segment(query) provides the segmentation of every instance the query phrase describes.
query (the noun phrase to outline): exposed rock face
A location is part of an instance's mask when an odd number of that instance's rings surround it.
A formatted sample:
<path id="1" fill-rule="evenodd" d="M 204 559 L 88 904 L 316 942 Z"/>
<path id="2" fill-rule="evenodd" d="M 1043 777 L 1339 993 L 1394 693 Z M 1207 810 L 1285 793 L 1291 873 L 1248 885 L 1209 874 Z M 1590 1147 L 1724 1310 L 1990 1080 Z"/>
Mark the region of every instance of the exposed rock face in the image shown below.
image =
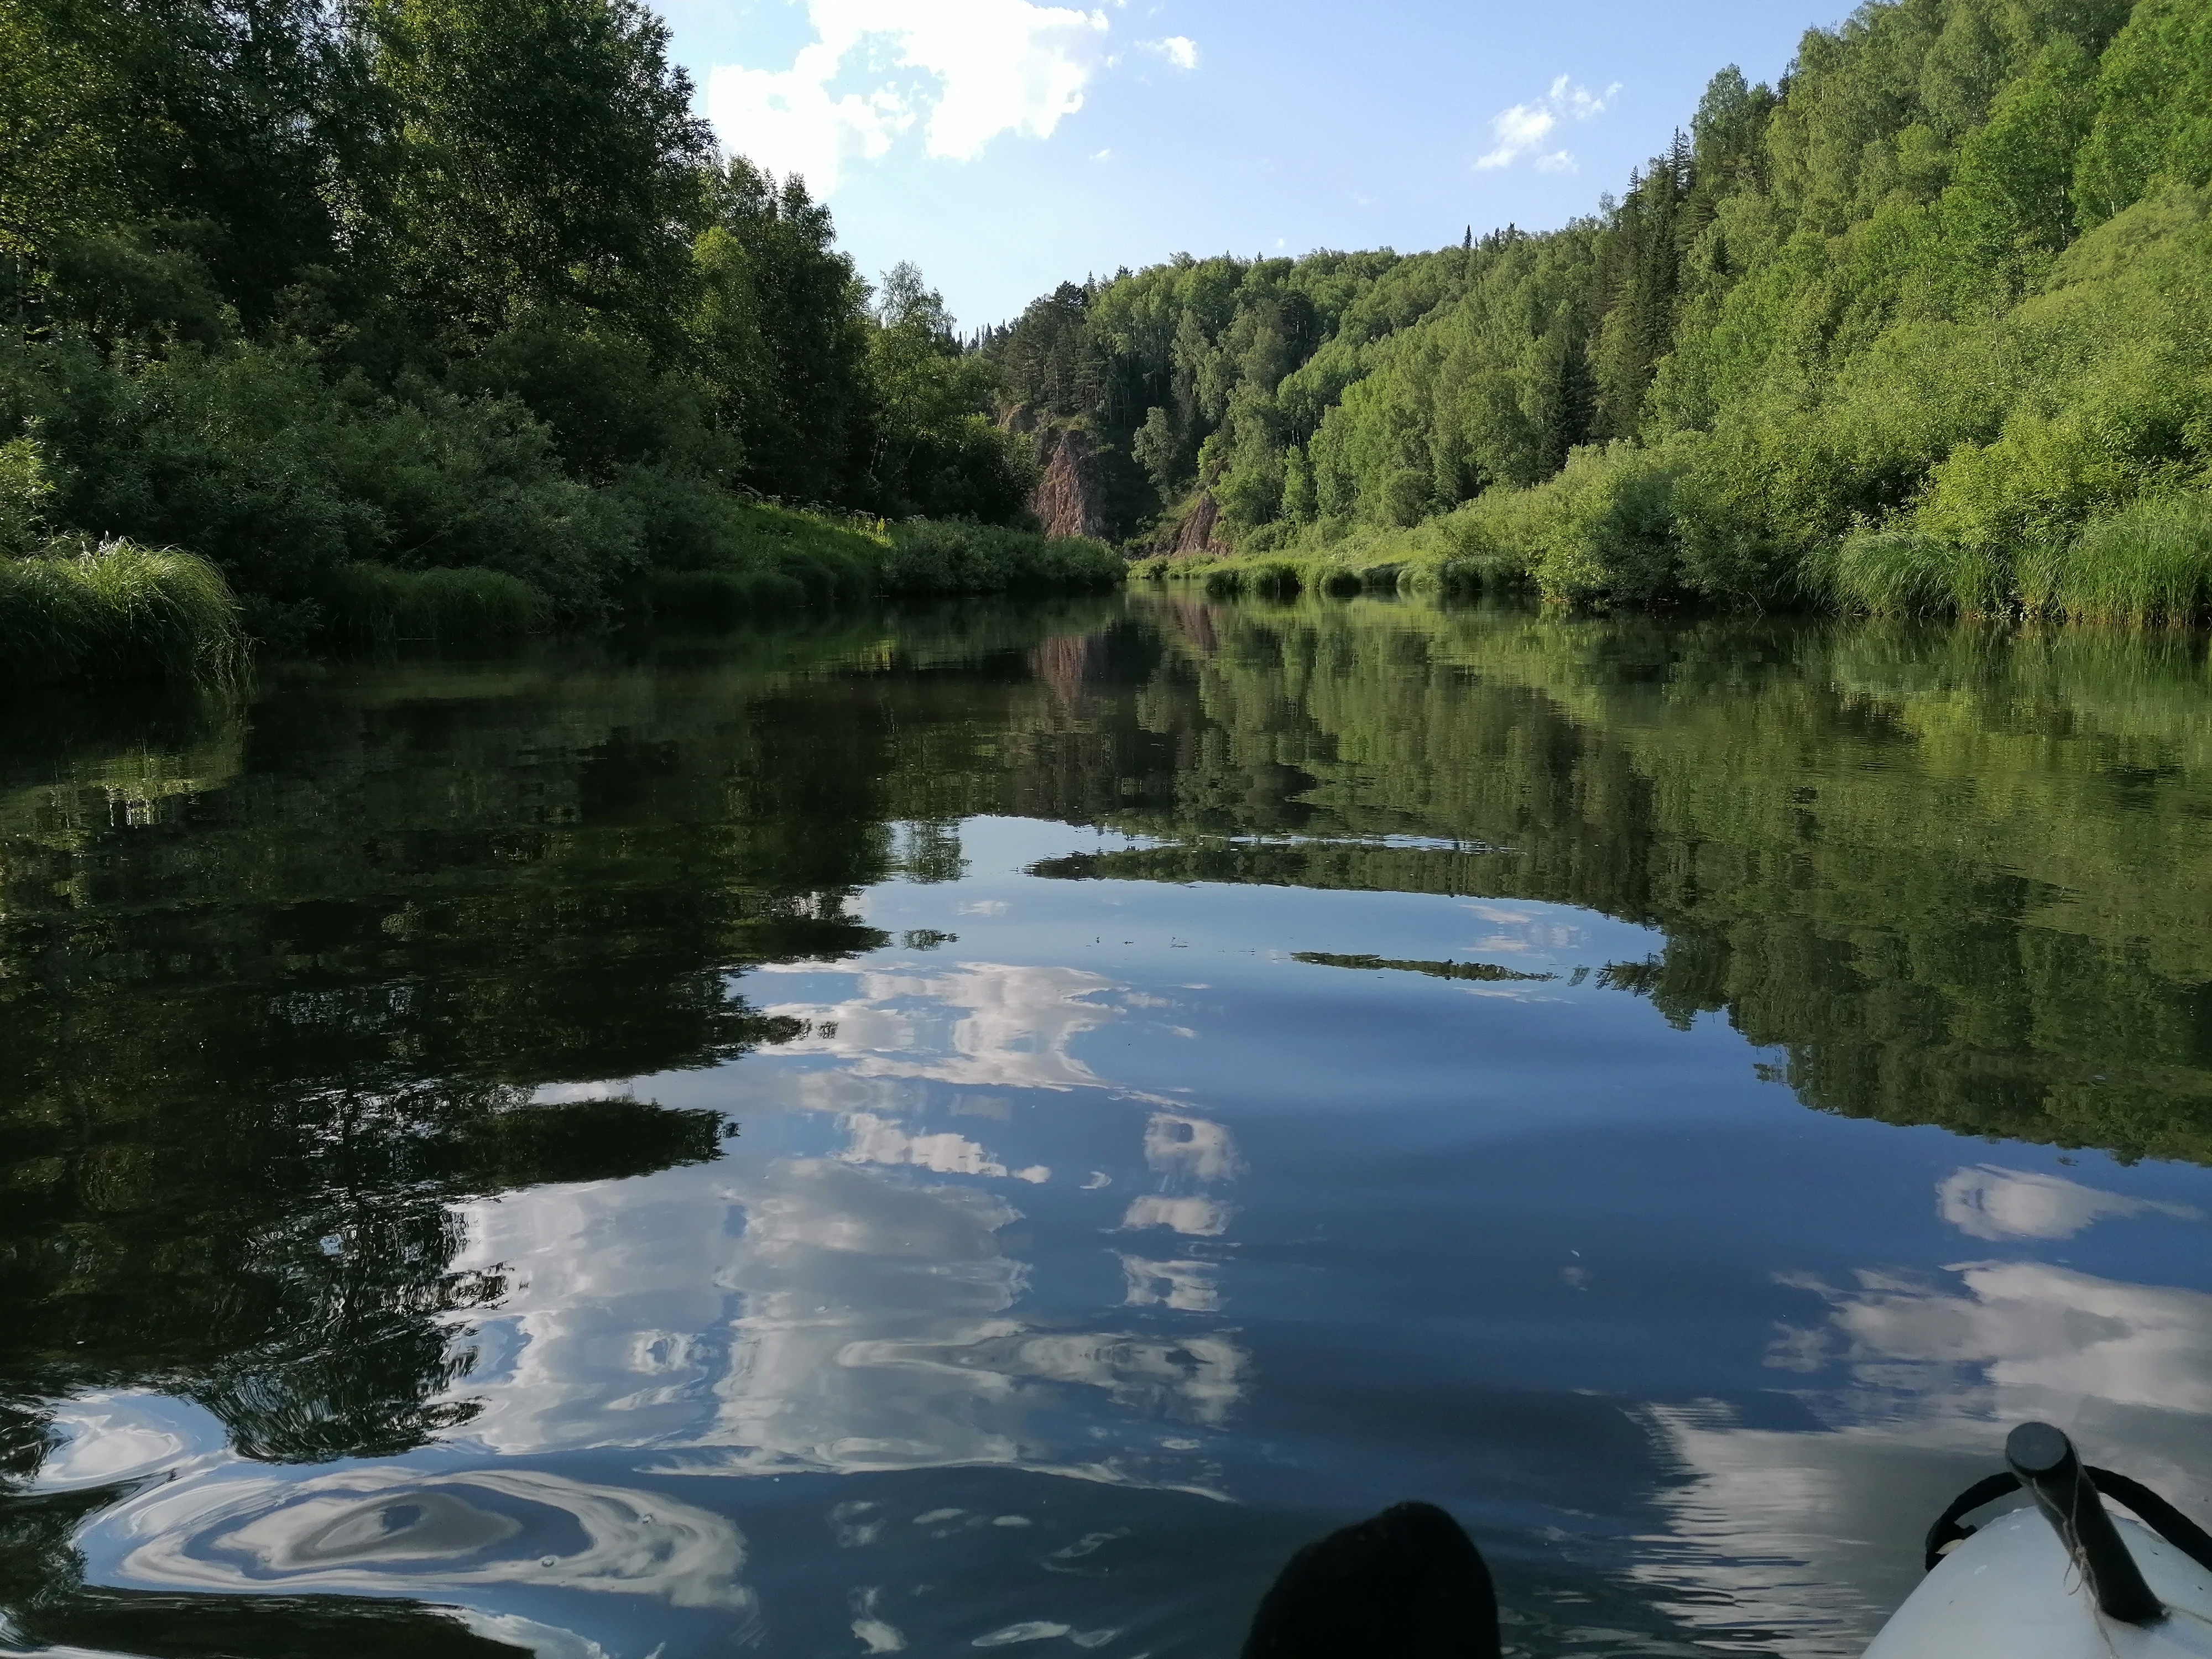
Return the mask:
<path id="1" fill-rule="evenodd" d="M 1060 433 L 1044 472 L 1030 499 L 1030 509 L 1048 535 L 1064 537 L 1078 536 L 1104 538 L 1109 535 L 1101 469 L 1087 435 L 1079 428 Z"/>
<path id="2" fill-rule="evenodd" d="M 1219 516 L 1218 507 L 1209 489 L 1200 493 L 1200 496 L 1160 550 L 1171 556 L 1186 556 L 1226 552 L 1231 550 L 1214 534 Z"/>

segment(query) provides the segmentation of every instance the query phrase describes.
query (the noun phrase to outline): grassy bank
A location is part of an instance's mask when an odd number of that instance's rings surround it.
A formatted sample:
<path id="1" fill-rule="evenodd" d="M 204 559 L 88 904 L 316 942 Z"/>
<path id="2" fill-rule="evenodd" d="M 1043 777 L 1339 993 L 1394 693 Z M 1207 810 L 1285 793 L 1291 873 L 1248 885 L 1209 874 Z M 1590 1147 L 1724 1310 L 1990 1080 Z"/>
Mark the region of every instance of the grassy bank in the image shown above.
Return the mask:
<path id="1" fill-rule="evenodd" d="M 407 570 L 368 561 L 341 564 L 323 578 L 311 603 L 273 611 L 237 597 L 215 565 L 191 552 L 59 540 L 33 556 L 0 560 L 0 674 L 20 682 L 228 675 L 241 664 L 245 647 L 256 639 L 292 649 L 488 642 L 549 632 L 563 620 L 555 599 L 524 578 L 479 566 Z M 732 501 L 708 563 L 646 574 L 628 592 L 628 611 L 683 625 L 721 629 L 775 616 L 875 599 L 1091 592 L 1109 590 L 1123 580 L 1123 560 L 1103 544 L 958 522 L 887 522 Z"/>
<path id="2" fill-rule="evenodd" d="M 1911 530 L 1864 533 L 1844 539 L 1814 574 L 1827 599 L 1838 609 L 1875 616 L 1992 617 L 2012 616 L 2149 626 L 2191 624 L 2212 617 L 2212 496 L 2193 494 L 2148 499 L 2063 538 L 2030 539 L 2014 548 L 1963 546 Z"/>
<path id="3" fill-rule="evenodd" d="M 1132 567 L 1145 580 L 1200 586 L 1209 598 L 1519 591 L 1566 607 L 1632 605 L 1668 597 L 1695 599 L 1669 580 L 1674 465 L 1666 456 L 1625 447 L 1572 459 L 1559 477 L 1535 489 L 1496 491 L 1418 527 L 1268 538 L 1236 552 L 1196 558 L 1154 557 Z M 2005 543 L 1965 543 L 1913 527 L 1867 528 L 1817 546 L 1809 553 L 1785 606 L 1883 617 L 2065 622 L 2137 627 L 2186 626 L 2212 623 L 2212 494 L 2189 490 L 2148 496 L 2080 526 L 2032 529 Z"/>
<path id="4" fill-rule="evenodd" d="M 23 683 L 94 678 L 105 680 L 228 676 L 240 665 L 242 644 L 236 601 L 222 575 L 210 562 L 187 553 L 148 550 L 124 541 L 81 544 L 60 540 L 28 556 L 0 559 L 0 678 Z"/>
<path id="5" fill-rule="evenodd" d="M 796 608 L 851 600 L 1100 592 L 1120 585 L 1126 568 L 1121 556 L 1103 544 L 959 521 L 888 521 L 752 503 L 734 503 L 711 557 L 689 568 L 657 570 L 639 585 L 636 599 L 654 617 L 684 624 L 719 628 Z"/>

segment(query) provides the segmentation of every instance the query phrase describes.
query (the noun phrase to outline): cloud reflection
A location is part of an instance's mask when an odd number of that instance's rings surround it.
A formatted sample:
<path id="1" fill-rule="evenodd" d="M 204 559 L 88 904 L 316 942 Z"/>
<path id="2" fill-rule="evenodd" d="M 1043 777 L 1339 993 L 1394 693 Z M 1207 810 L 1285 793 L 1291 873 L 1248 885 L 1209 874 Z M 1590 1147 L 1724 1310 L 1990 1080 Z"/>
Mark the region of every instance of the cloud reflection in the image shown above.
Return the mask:
<path id="1" fill-rule="evenodd" d="M 1102 1079 L 1068 1050 L 1074 1038 L 1118 1017 L 1117 1008 L 1085 1000 L 1120 988 L 1100 975 L 1075 969 L 975 963 L 940 973 L 865 971 L 851 975 L 858 981 L 855 995 L 836 1003 L 777 1005 L 766 1012 L 807 1021 L 815 1034 L 784 1047 L 782 1054 L 836 1055 L 857 1076 L 926 1079 L 970 1086 L 1061 1090 L 1105 1087 Z"/>
<path id="2" fill-rule="evenodd" d="M 2161 1215 L 2185 1220 L 2203 1219 L 2202 1212 L 2188 1206 L 2132 1198 L 2091 1188 L 2049 1175 L 1983 1165 L 1963 1167 L 1938 1184 L 1938 1211 L 1943 1220 L 1971 1236 L 1985 1240 L 2069 1238 L 2100 1218 Z"/>
<path id="3" fill-rule="evenodd" d="M 999 1465 L 1199 1489 L 1209 1480 L 1202 1460 L 1160 1451 L 1159 1424 L 1221 1422 L 1242 1397 L 1249 1365 L 1226 1334 L 1041 1328 L 1019 1315 L 1031 1269 L 1006 1249 L 1002 1235 L 1021 1213 L 994 1190 L 918 1180 L 913 1162 L 892 1167 L 837 1157 L 778 1158 L 732 1182 L 720 1169 L 655 1178 L 652 1200 L 634 1185 L 523 1194 L 477 1207 L 476 1254 L 506 1263 L 514 1286 L 505 1309 L 509 1356 L 460 1385 L 483 1405 L 466 1435 L 511 1455 L 621 1443 L 659 1449 L 665 1468 L 734 1473 Z M 1196 1264 L 1170 1263 L 1185 1279 L 1157 1301 L 1182 1313 L 1206 1310 Z M 702 1284 L 702 1257 L 720 1264 Z M 1101 1420 L 1101 1397 L 1121 1415 Z"/>
<path id="4" fill-rule="evenodd" d="M 125 1578 L 139 1583 L 204 1590 L 409 1592 L 506 1585 L 650 1595 L 679 1607 L 750 1611 L 754 1595 L 736 1579 L 745 1557 L 739 1534 L 727 1520 L 660 1495 L 596 1486 L 535 1470 L 424 1471 L 401 1466 L 374 1466 L 294 1481 L 237 1474 L 159 1486 L 117 1508 L 100 1524 L 131 1542 L 120 1565 Z"/>

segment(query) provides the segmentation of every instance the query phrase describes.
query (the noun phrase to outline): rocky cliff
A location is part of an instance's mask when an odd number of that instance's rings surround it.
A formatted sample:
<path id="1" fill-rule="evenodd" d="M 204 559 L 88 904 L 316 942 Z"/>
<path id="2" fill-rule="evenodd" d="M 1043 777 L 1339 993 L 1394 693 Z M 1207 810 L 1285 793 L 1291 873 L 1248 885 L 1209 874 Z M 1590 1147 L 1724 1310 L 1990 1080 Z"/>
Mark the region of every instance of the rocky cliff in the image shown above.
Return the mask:
<path id="1" fill-rule="evenodd" d="M 1171 556 L 1193 556 L 1197 555 L 1226 553 L 1231 550 L 1216 533 L 1220 511 L 1210 490 L 1203 490 L 1180 520 L 1164 531 L 1158 550 Z"/>
<path id="2" fill-rule="evenodd" d="M 1062 429 L 1051 439 L 1051 450 L 1042 477 L 1031 497 L 1030 508 L 1046 533 L 1055 536 L 1107 538 L 1111 534 L 1102 466 L 1086 434 L 1079 428 Z"/>

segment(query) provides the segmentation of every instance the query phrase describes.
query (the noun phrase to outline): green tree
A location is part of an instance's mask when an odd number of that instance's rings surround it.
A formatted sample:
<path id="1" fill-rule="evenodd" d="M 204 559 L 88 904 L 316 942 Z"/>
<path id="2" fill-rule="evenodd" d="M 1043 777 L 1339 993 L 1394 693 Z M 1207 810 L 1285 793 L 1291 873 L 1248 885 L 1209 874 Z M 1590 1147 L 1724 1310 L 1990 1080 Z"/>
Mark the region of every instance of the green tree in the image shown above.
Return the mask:
<path id="1" fill-rule="evenodd" d="M 689 77 L 666 62 L 667 27 L 635 0 L 377 0 L 373 14 L 377 78 L 397 101 L 399 143 L 381 256 L 391 264 L 402 295 L 421 325 L 449 336 L 489 337 L 535 308 L 551 307 L 606 316 L 661 349 L 670 347 L 690 289 L 691 234 L 702 223 L 699 170 L 713 149 L 707 125 L 691 113 Z"/>

